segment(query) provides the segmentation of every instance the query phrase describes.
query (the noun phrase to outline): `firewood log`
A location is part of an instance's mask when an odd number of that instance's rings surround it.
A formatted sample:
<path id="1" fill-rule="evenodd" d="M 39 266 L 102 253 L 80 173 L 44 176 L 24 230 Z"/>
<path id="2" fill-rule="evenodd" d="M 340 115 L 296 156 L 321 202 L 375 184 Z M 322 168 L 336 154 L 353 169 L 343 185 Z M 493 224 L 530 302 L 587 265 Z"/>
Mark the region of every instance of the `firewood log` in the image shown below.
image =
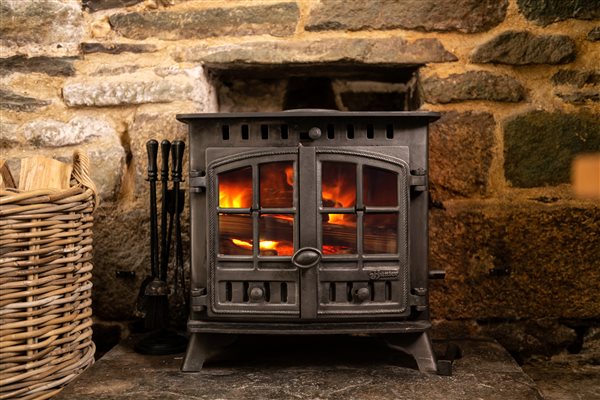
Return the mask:
<path id="1" fill-rule="evenodd" d="M 71 165 L 49 158 L 37 156 L 26 158 L 21 160 L 21 167 L 19 183 L 19 190 L 25 190 L 48 189 L 57 189 L 62 190 L 70 187 L 70 182 L 72 169 Z"/>
<path id="2" fill-rule="evenodd" d="M 0 189 L 15 188 L 16 188 L 15 182 L 10 170 L 5 160 L 1 159 L 0 160 Z"/>

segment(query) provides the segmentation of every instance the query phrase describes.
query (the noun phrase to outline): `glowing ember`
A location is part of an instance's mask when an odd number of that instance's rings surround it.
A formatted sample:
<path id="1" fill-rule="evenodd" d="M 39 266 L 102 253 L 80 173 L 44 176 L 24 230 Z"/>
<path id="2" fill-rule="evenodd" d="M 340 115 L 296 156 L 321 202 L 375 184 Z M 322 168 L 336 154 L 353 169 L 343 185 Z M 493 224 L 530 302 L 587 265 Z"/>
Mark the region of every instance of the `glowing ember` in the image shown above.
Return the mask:
<path id="1" fill-rule="evenodd" d="M 354 252 L 353 251 L 350 247 L 344 246 L 322 245 L 322 253 L 325 255 L 346 254 L 351 254 Z"/>
<path id="2" fill-rule="evenodd" d="M 253 246 L 251 242 L 244 241 L 237 239 L 231 239 L 234 244 L 239 247 L 247 249 L 252 250 Z"/>

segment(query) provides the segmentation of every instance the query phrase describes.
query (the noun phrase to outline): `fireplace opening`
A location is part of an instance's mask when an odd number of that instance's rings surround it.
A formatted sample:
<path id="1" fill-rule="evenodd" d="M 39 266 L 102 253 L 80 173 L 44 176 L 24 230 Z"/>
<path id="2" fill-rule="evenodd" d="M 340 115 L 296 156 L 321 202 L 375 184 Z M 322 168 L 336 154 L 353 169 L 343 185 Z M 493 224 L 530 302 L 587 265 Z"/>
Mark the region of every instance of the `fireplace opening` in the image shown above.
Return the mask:
<path id="1" fill-rule="evenodd" d="M 208 69 L 216 89 L 220 112 L 272 112 L 295 109 L 322 109 L 346 111 L 411 111 L 419 109 L 422 103 L 419 96 L 418 83 L 418 65 L 394 66 L 351 66 L 339 65 L 319 66 L 311 65 L 279 67 L 271 66 L 215 66 L 207 65 Z"/>

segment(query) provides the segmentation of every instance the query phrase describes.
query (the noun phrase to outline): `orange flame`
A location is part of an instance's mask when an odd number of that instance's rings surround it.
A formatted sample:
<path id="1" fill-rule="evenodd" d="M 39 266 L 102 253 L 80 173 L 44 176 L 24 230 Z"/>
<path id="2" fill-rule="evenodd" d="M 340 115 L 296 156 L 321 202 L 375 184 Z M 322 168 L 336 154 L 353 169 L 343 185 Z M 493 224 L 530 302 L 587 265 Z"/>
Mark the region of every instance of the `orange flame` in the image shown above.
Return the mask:
<path id="1" fill-rule="evenodd" d="M 289 186 L 293 187 L 294 181 L 294 174 L 293 167 L 291 166 L 285 168 L 286 181 Z"/>
<path id="2" fill-rule="evenodd" d="M 252 198 L 252 189 L 250 188 L 230 186 L 231 185 L 220 185 L 219 196 L 219 206 L 222 208 L 248 208 L 251 206 Z"/>
<path id="3" fill-rule="evenodd" d="M 267 252 L 272 251 L 276 253 L 275 255 L 284 256 L 293 255 L 293 245 L 290 244 L 292 243 L 264 240 L 259 242 L 260 252 Z M 249 250 L 253 250 L 253 245 L 251 241 L 245 241 L 237 239 L 231 239 L 234 244 L 239 247 Z"/>
<path id="4" fill-rule="evenodd" d="M 349 182 L 345 182 L 343 178 L 336 180 L 334 185 L 327 185 L 324 181 L 322 188 L 322 196 L 323 200 L 332 202 L 336 208 L 343 208 L 352 207 L 355 203 L 356 195 L 355 190 L 348 190 Z M 329 218 L 328 223 L 342 225 L 351 225 L 355 224 L 355 221 L 351 220 L 352 214 L 328 214 Z"/>

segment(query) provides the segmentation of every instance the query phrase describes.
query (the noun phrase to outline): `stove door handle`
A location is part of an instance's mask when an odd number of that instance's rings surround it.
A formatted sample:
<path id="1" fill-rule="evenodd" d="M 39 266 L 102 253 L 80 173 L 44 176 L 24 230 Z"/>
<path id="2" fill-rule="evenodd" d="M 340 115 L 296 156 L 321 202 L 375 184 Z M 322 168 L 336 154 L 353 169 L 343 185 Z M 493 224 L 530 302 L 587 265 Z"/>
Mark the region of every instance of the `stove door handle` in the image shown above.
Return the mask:
<path id="1" fill-rule="evenodd" d="M 311 247 L 305 247 L 296 251 L 293 255 L 291 260 L 292 264 L 301 269 L 308 269 L 313 267 L 317 265 L 321 261 L 322 255 L 321 251 L 315 248 Z"/>

